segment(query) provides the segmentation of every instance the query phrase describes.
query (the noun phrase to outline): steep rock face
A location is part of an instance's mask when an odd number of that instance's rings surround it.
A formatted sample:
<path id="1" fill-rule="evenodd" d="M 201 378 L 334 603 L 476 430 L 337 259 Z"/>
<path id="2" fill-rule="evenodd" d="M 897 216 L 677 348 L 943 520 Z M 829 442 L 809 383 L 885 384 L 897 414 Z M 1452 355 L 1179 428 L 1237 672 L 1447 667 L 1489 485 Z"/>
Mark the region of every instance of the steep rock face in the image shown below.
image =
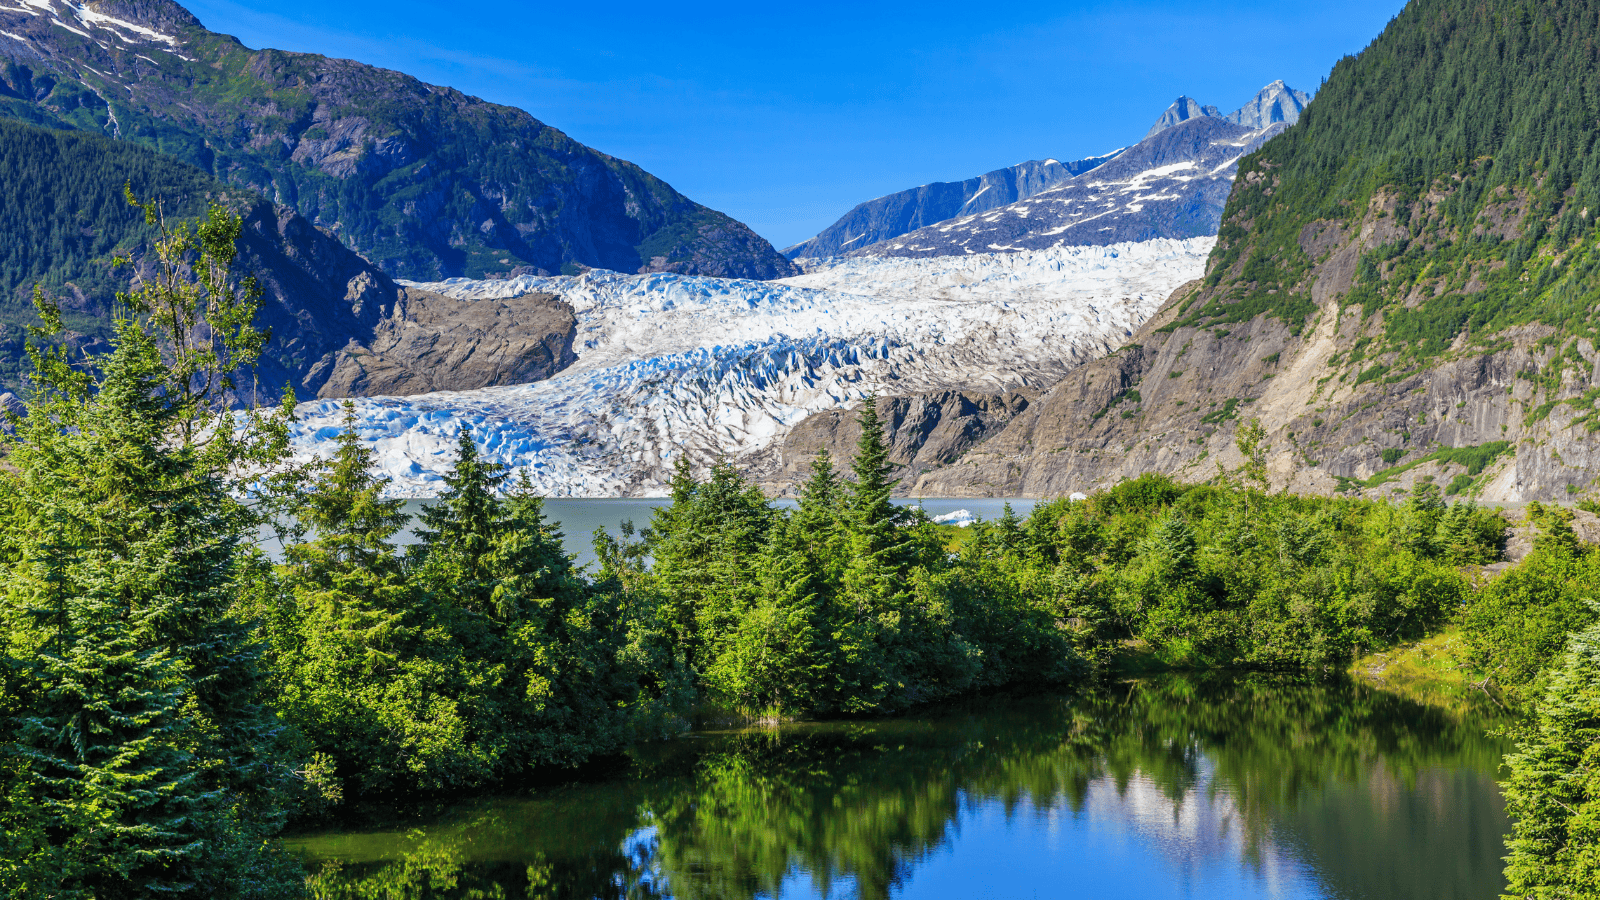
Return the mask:
<path id="1" fill-rule="evenodd" d="M 1076 176 L 1092 170 L 1115 158 L 1120 150 L 1102 156 L 1064 163 L 1053 159 L 1026 162 L 960 182 L 940 182 L 902 191 L 858 205 L 835 223 L 812 238 L 783 251 L 791 259 L 832 257 L 911 232 L 924 226 L 993 209 L 1039 193 Z"/>
<path id="2" fill-rule="evenodd" d="M 906 494 L 922 472 L 950 462 L 991 435 L 1028 408 L 1034 392 L 1023 390 L 989 395 L 958 390 L 879 399 L 875 407 L 883 421 L 900 493 Z M 796 424 L 782 442 L 777 470 L 763 486 L 770 493 L 782 496 L 796 495 L 809 476 L 811 463 L 825 449 L 841 469 L 853 456 L 861 433 L 856 410 L 840 409 L 817 413 Z"/>
<path id="3" fill-rule="evenodd" d="M 1361 56 L 1340 62 L 1299 125 L 1243 162 L 1205 279 L 1179 289 L 1122 351 L 1073 371 L 1001 432 L 950 467 L 923 475 L 913 490 L 927 494 L 1046 495 L 1098 488 L 1150 470 L 1198 481 L 1243 466 L 1236 442 L 1242 422 L 1258 421 L 1264 434 L 1266 473 L 1273 488 L 1393 496 L 1431 481 L 1449 495 L 1501 501 L 1566 499 L 1592 489 L 1600 466 L 1600 309 L 1595 286 L 1600 270 L 1594 211 L 1600 208 L 1600 168 L 1589 148 L 1600 135 L 1600 100 L 1570 90 L 1600 76 L 1600 64 L 1589 46 L 1600 3 L 1585 0 L 1531 8 L 1498 0 L 1467 7 L 1438 0 L 1414 0 Z"/>
<path id="4" fill-rule="evenodd" d="M 1068 245 L 1098 245 L 1163 238 L 1187 238 L 1215 234 L 1240 158 L 1284 130 L 1281 124 L 1256 132 L 1209 115 L 1183 121 L 1125 150 L 1111 162 L 1028 199 L 976 215 L 953 219 L 847 254 L 851 256 L 931 257 L 1043 248 Z"/>
<path id="5" fill-rule="evenodd" d="M 1225 117 L 1231 123 L 1254 129 L 1263 129 L 1279 123 L 1287 125 L 1295 124 L 1311 99 L 1309 94 L 1289 87 L 1281 80 L 1275 80 L 1260 91 L 1256 97 L 1239 109 Z"/>
<path id="6" fill-rule="evenodd" d="M 328 379 L 316 395 L 323 398 L 362 396 L 402 396 L 536 382 L 547 379 L 576 360 L 572 347 L 577 322 L 572 307 L 551 294 L 531 293 L 510 299 L 460 300 L 412 287 L 403 290 L 390 315 L 382 319 L 364 345 L 354 341 L 335 356 Z"/>
<path id="7" fill-rule="evenodd" d="M 1181 95 L 1158 119 L 1144 137 L 1147 139 L 1182 122 L 1199 117 L 1221 117 L 1220 111 L 1216 106 L 1203 105 L 1192 98 Z"/>
<path id="8" fill-rule="evenodd" d="M 425 278 L 533 271 L 548 274 L 576 265 L 766 279 L 795 273 L 788 261 L 740 222 L 695 203 L 636 166 L 586 147 L 523 112 L 357 62 L 272 50 L 249 50 L 231 37 L 209 32 L 188 12 L 167 0 L 26 0 L 15 7 L 0 7 L 0 115 L 55 127 L 94 131 L 147 145 L 296 209 L 395 276 Z"/>

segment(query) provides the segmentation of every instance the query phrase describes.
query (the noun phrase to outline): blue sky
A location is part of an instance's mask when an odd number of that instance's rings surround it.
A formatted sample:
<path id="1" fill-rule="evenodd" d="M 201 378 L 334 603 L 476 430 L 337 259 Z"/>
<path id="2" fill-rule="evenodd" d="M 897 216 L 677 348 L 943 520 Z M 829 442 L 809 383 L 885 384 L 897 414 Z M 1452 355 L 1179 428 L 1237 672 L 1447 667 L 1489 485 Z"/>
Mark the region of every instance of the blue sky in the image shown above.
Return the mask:
<path id="1" fill-rule="evenodd" d="M 782 248 L 812 235 L 862 200 L 926 182 L 961 179 L 1031 158 L 1086 158 L 1136 140 L 1179 93 L 1232 111 L 1273 78 L 1312 92 L 1339 57 L 1360 51 L 1403 5 L 1399 0 L 1312 2 L 1121 0 L 1115 2 L 813 3 L 809 4 L 572 2 L 371 0 L 182 0 L 210 29 L 236 35 L 249 45 L 352 57 L 522 109 L 603 152 L 634 161 L 701 203 L 730 213 Z"/>

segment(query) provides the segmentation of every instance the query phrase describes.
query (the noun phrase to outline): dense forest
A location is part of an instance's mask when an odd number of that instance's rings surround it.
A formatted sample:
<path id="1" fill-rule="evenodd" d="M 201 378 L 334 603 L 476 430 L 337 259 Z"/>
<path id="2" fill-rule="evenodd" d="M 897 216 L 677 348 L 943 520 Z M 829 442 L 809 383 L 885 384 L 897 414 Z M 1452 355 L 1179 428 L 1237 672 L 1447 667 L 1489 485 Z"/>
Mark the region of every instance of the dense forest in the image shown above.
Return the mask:
<path id="1" fill-rule="evenodd" d="M 1537 321 L 1558 331 L 1551 342 L 1597 337 L 1594 230 L 1600 206 L 1600 59 L 1592 37 L 1600 26 L 1600 3 L 1584 0 L 1544 3 L 1504 0 L 1464 4 L 1438 0 L 1409 2 L 1368 49 L 1339 61 L 1298 125 L 1242 161 L 1207 275 L 1213 299 L 1187 313 L 1181 324 L 1227 324 L 1266 314 L 1282 319 L 1298 332 L 1315 311 L 1307 277 L 1324 258 L 1314 238 L 1319 229 L 1350 228 L 1379 205 L 1394 232 L 1362 256 L 1354 287 L 1342 301 L 1373 320 L 1379 337 L 1358 351 L 1394 378 L 1446 352 L 1463 332 L 1472 338 L 1467 350 L 1493 349 L 1510 327 Z"/>
<path id="2" fill-rule="evenodd" d="M 957 532 L 890 501 L 890 465 L 874 403 L 863 405 L 861 442 L 842 472 L 820 457 L 795 510 L 777 508 L 727 464 L 701 477 L 680 467 L 670 503 L 645 528 L 596 537 L 597 571 L 576 568 L 537 498 L 463 436 L 446 490 L 424 515 L 419 543 L 401 550 L 394 539 L 406 521 L 350 422 L 332 458 L 296 466 L 287 455 L 288 408 L 225 412 L 214 401 L 262 351 L 255 296 L 230 277 L 241 219 L 217 206 L 198 225 L 168 228 L 154 206 L 144 207 L 164 274 L 121 296 L 109 353 L 90 371 L 58 344 L 35 347 L 27 413 L 8 419 L 0 479 L 0 729 L 0 889 L 15 897 L 292 897 L 304 891 L 305 875 L 274 839 L 289 821 L 345 817 L 363 806 L 505 789 L 682 731 L 701 717 L 812 718 L 875 715 L 993 689 L 1086 684 L 1137 658 L 1148 668 L 1277 670 L 1315 677 L 1342 670 L 1354 656 L 1424 637 L 1455 621 L 1468 625 L 1469 664 L 1502 701 L 1530 711 L 1508 793 L 1518 821 L 1509 871 L 1514 891 L 1538 897 L 1593 880 L 1595 792 L 1585 766 L 1600 733 L 1600 553 L 1577 540 L 1565 511 L 1534 507 L 1540 538 L 1525 562 L 1490 580 L 1479 567 L 1500 557 L 1507 520 L 1421 485 L 1402 505 L 1267 493 L 1259 425 L 1240 428 L 1242 467 L 1212 484 L 1185 486 L 1155 475 Z M 275 564 L 255 544 L 263 527 L 276 527 L 285 552 Z M 60 312 L 39 294 L 40 340 L 62 325 Z"/>

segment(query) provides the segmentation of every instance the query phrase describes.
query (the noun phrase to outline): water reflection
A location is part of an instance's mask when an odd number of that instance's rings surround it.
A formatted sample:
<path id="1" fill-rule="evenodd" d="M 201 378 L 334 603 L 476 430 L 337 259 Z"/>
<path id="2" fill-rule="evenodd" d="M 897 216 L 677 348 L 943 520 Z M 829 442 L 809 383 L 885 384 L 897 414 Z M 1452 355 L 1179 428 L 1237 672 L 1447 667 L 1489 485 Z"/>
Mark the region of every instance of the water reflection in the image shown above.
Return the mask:
<path id="1" fill-rule="evenodd" d="M 313 896 L 327 898 L 694 898 L 1175 897 L 1494 898 L 1500 893 L 1501 838 L 1507 827 L 1493 780 L 1503 746 L 1473 724 L 1355 684 L 1302 684 L 1270 678 L 1199 679 L 1173 677 L 1133 683 L 1086 695 L 982 700 L 929 717 L 702 735 L 637 752 L 626 774 L 610 781 L 541 792 L 533 798 L 482 804 L 420 832 L 319 835 L 298 842 L 311 861 Z"/>

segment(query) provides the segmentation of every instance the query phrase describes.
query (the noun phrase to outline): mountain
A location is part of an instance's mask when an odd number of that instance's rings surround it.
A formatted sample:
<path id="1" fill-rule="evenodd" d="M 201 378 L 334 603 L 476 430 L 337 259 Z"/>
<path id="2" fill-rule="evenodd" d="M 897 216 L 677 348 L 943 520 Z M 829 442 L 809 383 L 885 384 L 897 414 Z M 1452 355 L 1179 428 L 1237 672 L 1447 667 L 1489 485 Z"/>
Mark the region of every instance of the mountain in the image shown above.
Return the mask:
<path id="1" fill-rule="evenodd" d="M 38 322 L 29 298 L 36 283 L 61 304 L 67 344 L 91 353 L 106 349 L 115 292 L 127 289 L 148 256 L 153 231 L 124 197 L 125 184 L 139 197 L 159 199 L 170 222 L 199 217 L 213 201 L 239 212 L 244 219 L 236 272 L 254 274 L 264 292 L 258 323 L 272 331 L 259 371 L 259 400 L 274 401 L 289 384 L 299 397 L 340 396 L 368 390 L 410 394 L 445 387 L 461 389 L 539 379 L 571 362 L 572 310 L 548 295 L 528 296 L 509 311 L 490 304 L 469 305 L 396 284 L 387 275 L 294 212 L 140 145 L 81 132 L 47 130 L 0 118 L 0 389 L 23 394 L 27 327 Z M 369 357 L 381 361 L 382 375 L 357 374 Z M 115 256 L 131 258 L 133 266 L 112 267 Z M 402 330 L 410 337 L 404 346 L 393 336 Z M 494 328 L 476 327 L 489 318 Z"/>
<path id="2" fill-rule="evenodd" d="M 1278 123 L 1294 125 L 1312 99 L 1310 95 L 1289 87 L 1281 80 L 1276 80 L 1264 88 L 1247 104 L 1225 117 L 1229 122 L 1253 129 L 1262 129 Z"/>
<path id="3" fill-rule="evenodd" d="M 396 277 L 432 279 L 527 272 L 552 273 L 586 267 L 759 278 L 788 276 L 796 270 L 765 241 L 734 219 L 695 203 L 637 166 L 591 149 L 518 109 L 494 104 L 399 73 L 313 54 L 247 49 L 234 38 L 207 31 L 193 15 L 169 0 L 22 0 L 0 8 L 0 115 L 40 125 L 97 132 L 148 146 L 293 208 Z"/>
<path id="4" fill-rule="evenodd" d="M 1281 124 L 1255 131 L 1214 116 L 1198 116 L 1161 130 L 1099 168 L 1024 200 L 978 214 L 951 219 L 847 254 L 852 256 L 931 257 L 1080 245 L 1102 245 L 1159 238 L 1181 239 L 1215 234 L 1239 159 L 1285 129 Z"/>
<path id="5" fill-rule="evenodd" d="M 1188 96 L 1180 96 L 1158 119 L 1144 137 L 1147 139 L 1182 122 L 1201 117 L 1221 117 L 1220 111 L 1216 106 L 1202 105 Z"/>
<path id="6" fill-rule="evenodd" d="M 817 236 L 783 250 L 788 258 L 827 258 L 899 236 L 922 227 L 959 216 L 982 212 L 1034 195 L 1071 178 L 1097 168 L 1117 156 L 1120 151 L 1067 163 L 1052 159 L 1026 162 L 959 182 L 939 182 L 899 192 L 859 204 Z"/>
<path id="7" fill-rule="evenodd" d="M 1201 117 L 1216 117 L 1252 130 L 1264 129 L 1280 123 L 1286 126 L 1295 124 L 1311 99 L 1310 94 L 1288 87 L 1280 78 L 1265 86 L 1254 98 L 1239 109 L 1224 116 L 1216 106 L 1202 105 L 1188 96 L 1181 96 L 1161 115 L 1145 137 L 1149 138 L 1182 122 Z"/>
<path id="8" fill-rule="evenodd" d="M 924 475 L 910 490 L 925 494 L 1053 495 L 1089 490 L 1150 470 L 1198 481 L 1243 465 L 1235 441 L 1242 423 L 1258 420 L 1271 487 L 1389 497 L 1432 483 L 1448 495 L 1499 501 L 1566 499 L 1593 488 L 1600 463 L 1600 246 L 1600 91 L 1600 60 L 1592 47 L 1600 0 L 1549 2 L 1412 0 L 1363 53 L 1340 61 L 1296 126 L 1242 161 L 1204 278 L 1178 289 L 1120 352 L 1077 369 L 955 465 Z"/>

